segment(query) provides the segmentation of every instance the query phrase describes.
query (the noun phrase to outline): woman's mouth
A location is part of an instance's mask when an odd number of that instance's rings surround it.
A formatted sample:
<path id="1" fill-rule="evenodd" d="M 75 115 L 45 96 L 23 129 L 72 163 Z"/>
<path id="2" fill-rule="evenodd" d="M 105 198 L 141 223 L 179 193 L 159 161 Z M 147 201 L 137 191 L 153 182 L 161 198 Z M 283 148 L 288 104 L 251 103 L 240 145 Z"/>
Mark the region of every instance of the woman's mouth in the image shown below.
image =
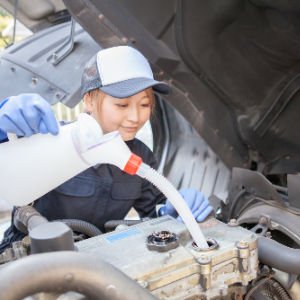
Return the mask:
<path id="1" fill-rule="evenodd" d="M 137 127 L 132 127 L 120 126 L 124 131 L 129 132 L 135 132 L 137 129 Z"/>

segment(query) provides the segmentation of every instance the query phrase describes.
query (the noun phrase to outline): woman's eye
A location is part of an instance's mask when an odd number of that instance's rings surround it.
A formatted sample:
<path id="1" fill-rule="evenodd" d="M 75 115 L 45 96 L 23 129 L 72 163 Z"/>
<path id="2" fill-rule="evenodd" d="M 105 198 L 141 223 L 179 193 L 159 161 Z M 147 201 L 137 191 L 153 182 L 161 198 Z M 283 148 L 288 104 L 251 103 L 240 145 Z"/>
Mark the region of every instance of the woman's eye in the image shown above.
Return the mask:
<path id="1" fill-rule="evenodd" d="M 123 104 L 117 104 L 118 107 L 123 108 L 127 107 L 128 105 L 127 104 L 121 105 Z"/>
<path id="2" fill-rule="evenodd" d="M 141 104 L 142 107 L 149 107 L 149 104 Z"/>

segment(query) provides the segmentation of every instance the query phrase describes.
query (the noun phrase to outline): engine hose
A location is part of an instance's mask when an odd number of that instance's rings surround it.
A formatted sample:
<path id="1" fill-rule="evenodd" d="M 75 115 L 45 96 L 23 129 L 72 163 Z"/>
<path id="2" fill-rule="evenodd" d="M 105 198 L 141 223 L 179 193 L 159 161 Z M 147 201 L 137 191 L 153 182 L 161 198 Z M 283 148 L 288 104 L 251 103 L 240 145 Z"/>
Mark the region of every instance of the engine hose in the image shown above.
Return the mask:
<path id="1" fill-rule="evenodd" d="M 232 203 L 230 210 L 228 221 L 229 221 L 234 218 L 234 213 L 237 205 L 241 197 L 245 195 L 247 191 L 244 189 L 240 191 L 236 196 Z"/>
<path id="2" fill-rule="evenodd" d="M 246 295 L 244 299 L 245 300 L 249 300 L 253 293 L 261 287 L 267 280 L 267 278 L 265 278 L 261 279 L 254 287 L 252 287 Z"/>
<path id="3" fill-rule="evenodd" d="M 244 299 L 244 300 L 248 300 L 252 297 L 254 299 L 256 299 L 255 295 L 252 294 L 258 290 L 258 289 L 267 284 L 268 284 L 271 289 L 270 292 L 271 294 L 270 299 L 287 300 L 292 300 L 286 291 L 277 281 L 272 279 L 271 279 L 266 278 L 262 279 L 253 287 L 249 290 Z"/>
<path id="4" fill-rule="evenodd" d="M 157 298 L 148 291 L 115 267 L 108 263 L 98 258 L 81 253 L 65 251 L 61 252 L 46 253 L 29 256 L 9 264 L 0 272 L 0 299 L 11 300 L 21 300 L 31 295 L 43 292 L 65 292 L 72 291 L 85 295 L 88 299 L 103 300 L 157 300 Z"/>
<path id="5" fill-rule="evenodd" d="M 120 225 L 125 225 L 132 226 L 138 224 L 143 223 L 143 220 L 113 220 L 106 222 L 104 226 L 106 232 L 110 232 L 114 230 L 115 230 L 116 227 Z"/>
<path id="6" fill-rule="evenodd" d="M 284 272 L 289 273 L 296 275 L 300 275 L 300 249 L 293 249 L 285 246 L 275 241 L 268 238 L 262 237 L 258 237 L 258 253 L 259 261 L 264 264 L 270 267 L 275 268 Z"/>
<path id="7" fill-rule="evenodd" d="M 59 219 L 59 220 L 52 221 L 55 222 L 59 221 L 64 223 L 74 231 L 80 232 L 85 234 L 91 238 L 102 234 L 102 232 L 95 226 L 87 222 L 81 220 L 73 219 Z"/>

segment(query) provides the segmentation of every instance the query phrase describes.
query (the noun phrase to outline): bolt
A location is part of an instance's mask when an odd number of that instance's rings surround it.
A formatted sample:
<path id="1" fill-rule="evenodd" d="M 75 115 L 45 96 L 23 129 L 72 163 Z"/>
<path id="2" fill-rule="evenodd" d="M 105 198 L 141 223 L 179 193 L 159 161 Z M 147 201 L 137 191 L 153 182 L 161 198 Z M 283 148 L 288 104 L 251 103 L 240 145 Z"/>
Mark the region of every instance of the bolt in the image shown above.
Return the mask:
<path id="1" fill-rule="evenodd" d="M 266 225 L 267 223 L 267 219 L 265 217 L 261 217 L 259 220 L 259 224 L 262 225 Z"/>
<path id="2" fill-rule="evenodd" d="M 241 291 L 236 290 L 235 293 L 234 299 L 237 300 L 242 300 L 243 299 L 243 295 Z"/>
<path id="3" fill-rule="evenodd" d="M 268 231 L 268 232 L 265 233 L 266 238 L 272 238 L 271 234 L 272 233 Z"/>
<path id="4" fill-rule="evenodd" d="M 65 280 L 69 283 L 73 281 L 74 277 L 74 275 L 70 273 L 65 276 Z"/>
<path id="5" fill-rule="evenodd" d="M 127 38 L 124 37 L 122 40 L 125 44 L 127 42 Z"/>
<path id="6" fill-rule="evenodd" d="M 58 57 L 59 56 L 55 53 L 53 53 L 53 58 L 55 61 Z"/>
<path id="7" fill-rule="evenodd" d="M 198 263 L 201 264 L 209 264 L 211 261 L 210 257 L 208 255 L 204 254 L 202 254 L 197 260 Z"/>
<path id="8" fill-rule="evenodd" d="M 235 219 L 231 219 L 230 221 L 230 225 L 237 225 L 237 220 Z"/>
<path id="9" fill-rule="evenodd" d="M 55 96 L 56 98 L 60 98 L 60 93 L 56 93 Z"/>
<path id="10" fill-rule="evenodd" d="M 246 247 L 248 245 L 246 241 L 245 240 L 241 240 L 238 245 L 240 247 Z"/>
<path id="11" fill-rule="evenodd" d="M 137 283 L 141 285 L 142 287 L 146 288 L 148 286 L 148 282 L 147 281 L 143 279 L 139 279 L 138 281 L 137 279 Z"/>
<path id="12" fill-rule="evenodd" d="M 210 258 L 206 255 L 204 254 L 200 256 L 201 260 L 206 261 L 210 260 L 208 259 Z"/>
<path id="13" fill-rule="evenodd" d="M 189 93 L 185 93 L 186 96 L 189 96 Z"/>
<path id="14" fill-rule="evenodd" d="M 161 75 L 163 75 L 165 73 L 161 71 L 160 74 Z"/>
<path id="15" fill-rule="evenodd" d="M 103 15 L 101 13 L 99 16 L 100 19 L 103 19 Z"/>
<path id="16" fill-rule="evenodd" d="M 216 129 L 216 133 L 220 132 L 219 131 L 219 129 Z"/>
<path id="17" fill-rule="evenodd" d="M 38 79 L 36 78 L 32 78 L 32 83 L 36 84 L 38 81 Z"/>
<path id="18" fill-rule="evenodd" d="M 27 249 L 28 247 L 29 249 L 30 244 L 30 240 L 28 235 L 26 236 L 22 239 L 22 243 L 23 247 Z"/>
<path id="19" fill-rule="evenodd" d="M 14 72 L 15 71 L 15 67 L 11 67 L 11 71 Z"/>

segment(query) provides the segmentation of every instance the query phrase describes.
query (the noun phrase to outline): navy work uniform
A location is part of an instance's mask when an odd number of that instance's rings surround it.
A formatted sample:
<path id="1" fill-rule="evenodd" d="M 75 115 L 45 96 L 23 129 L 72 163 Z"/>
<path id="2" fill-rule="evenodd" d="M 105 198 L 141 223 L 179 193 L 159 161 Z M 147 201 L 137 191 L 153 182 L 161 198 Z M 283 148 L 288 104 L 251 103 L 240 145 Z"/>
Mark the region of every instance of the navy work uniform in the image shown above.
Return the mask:
<path id="1" fill-rule="evenodd" d="M 122 220 L 133 206 L 138 213 L 140 217 L 156 217 L 155 205 L 167 202 L 165 196 L 155 187 L 149 182 L 136 175 L 129 175 L 113 165 L 103 164 L 88 169 L 71 179 L 45 195 L 34 202 L 34 206 L 40 214 L 50 221 L 60 219 L 79 219 L 91 223 L 104 232 L 104 225 L 107 221 L 114 220 Z M 154 155 L 150 149 L 143 143 L 137 139 L 125 142 L 132 152 L 142 158 L 143 162 L 151 166 L 152 168 L 157 169 L 157 163 Z M 6 231 L 0 247 L 0 254 L 7 248 L 12 247 L 12 243 L 21 239 L 26 235 L 18 230 L 13 223 Z"/>

